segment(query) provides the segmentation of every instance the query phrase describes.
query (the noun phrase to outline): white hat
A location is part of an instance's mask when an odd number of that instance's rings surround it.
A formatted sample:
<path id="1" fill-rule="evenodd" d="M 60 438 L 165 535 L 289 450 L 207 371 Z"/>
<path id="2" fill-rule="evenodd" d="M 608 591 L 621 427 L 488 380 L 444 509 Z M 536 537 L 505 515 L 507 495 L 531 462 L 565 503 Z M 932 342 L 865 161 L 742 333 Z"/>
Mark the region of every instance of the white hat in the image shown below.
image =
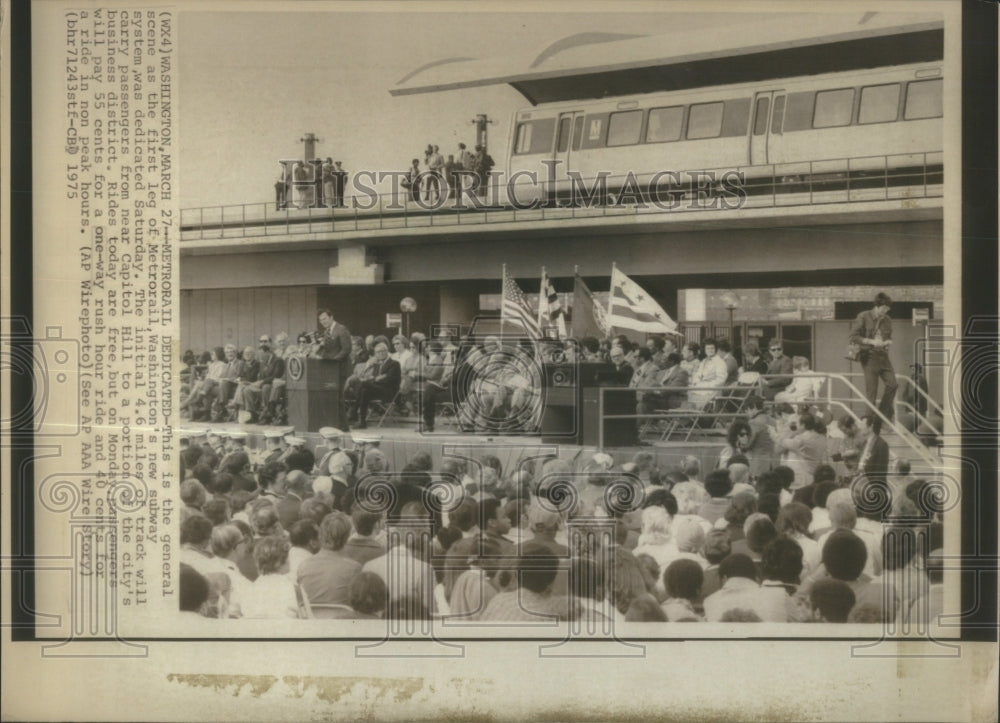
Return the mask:
<path id="1" fill-rule="evenodd" d="M 363 444 L 376 444 L 380 442 L 382 438 L 380 434 L 362 431 L 361 431 L 351 433 L 351 438 L 354 443 Z"/>
<path id="2" fill-rule="evenodd" d="M 264 437 L 268 439 L 278 439 L 283 437 L 284 433 L 279 429 L 269 429 L 264 432 Z"/>
<path id="3" fill-rule="evenodd" d="M 339 438 L 343 436 L 344 432 L 337 428 L 333 427 L 321 427 L 319 431 L 320 436 L 327 440 Z"/>
<path id="4" fill-rule="evenodd" d="M 302 446 L 306 444 L 306 439 L 299 437 L 290 435 L 285 437 L 285 441 L 291 446 Z"/>

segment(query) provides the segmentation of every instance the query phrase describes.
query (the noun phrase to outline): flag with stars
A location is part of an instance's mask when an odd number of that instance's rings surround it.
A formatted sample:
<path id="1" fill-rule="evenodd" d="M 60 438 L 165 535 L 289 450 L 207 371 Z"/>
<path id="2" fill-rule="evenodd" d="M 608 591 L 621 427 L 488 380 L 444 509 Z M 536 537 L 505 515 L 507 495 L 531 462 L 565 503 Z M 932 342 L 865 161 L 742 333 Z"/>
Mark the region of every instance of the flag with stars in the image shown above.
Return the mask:
<path id="1" fill-rule="evenodd" d="M 525 295 L 517 285 L 513 278 L 507 275 L 505 268 L 503 272 L 502 291 L 501 319 L 521 326 L 530 337 L 536 339 L 541 338 L 539 326 Z"/>
<path id="2" fill-rule="evenodd" d="M 629 329 L 651 333 L 676 333 L 677 325 L 654 299 L 626 275 L 615 267 L 612 272 L 609 311 L 609 322 L 612 327 Z"/>

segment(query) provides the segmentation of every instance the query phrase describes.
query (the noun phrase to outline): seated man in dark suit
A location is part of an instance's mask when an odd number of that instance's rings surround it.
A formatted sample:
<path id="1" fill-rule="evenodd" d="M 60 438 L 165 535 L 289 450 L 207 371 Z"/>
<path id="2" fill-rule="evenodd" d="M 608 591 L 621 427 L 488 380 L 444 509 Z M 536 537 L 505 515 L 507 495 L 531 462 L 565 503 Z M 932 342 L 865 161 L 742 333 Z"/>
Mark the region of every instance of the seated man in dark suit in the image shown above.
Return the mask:
<path id="1" fill-rule="evenodd" d="M 361 382 L 357 399 L 350 412 L 350 419 L 357 417 L 357 428 L 365 428 L 368 408 L 371 401 L 377 399 L 390 403 L 397 393 L 401 382 L 401 368 L 399 363 L 389 358 L 388 345 L 380 341 L 375 347 L 375 358 L 372 377 Z"/>

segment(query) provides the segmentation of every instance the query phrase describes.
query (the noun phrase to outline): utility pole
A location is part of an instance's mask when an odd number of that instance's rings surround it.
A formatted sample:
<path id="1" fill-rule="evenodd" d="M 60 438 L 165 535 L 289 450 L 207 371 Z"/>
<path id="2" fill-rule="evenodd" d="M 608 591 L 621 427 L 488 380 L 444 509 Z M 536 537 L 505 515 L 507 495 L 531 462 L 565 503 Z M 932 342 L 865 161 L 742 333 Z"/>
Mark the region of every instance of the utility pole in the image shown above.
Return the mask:
<path id="1" fill-rule="evenodd" d="M 487 125 L 495 122 L 488 118 L 486 114 L 477 114 L 477 116 L 470 122 L 476 126 L 476 145 L 483 147 L 484 151 L 488 151 L 488 140 Z"/>
<path id="2" fill-rule="evenodd" d="M 322 141 L 312 133 L 306 133 L 303 137 L 299 139 L 304 145 L 304 161 L 308 162 L 315 158 L 315 145 Z"/>

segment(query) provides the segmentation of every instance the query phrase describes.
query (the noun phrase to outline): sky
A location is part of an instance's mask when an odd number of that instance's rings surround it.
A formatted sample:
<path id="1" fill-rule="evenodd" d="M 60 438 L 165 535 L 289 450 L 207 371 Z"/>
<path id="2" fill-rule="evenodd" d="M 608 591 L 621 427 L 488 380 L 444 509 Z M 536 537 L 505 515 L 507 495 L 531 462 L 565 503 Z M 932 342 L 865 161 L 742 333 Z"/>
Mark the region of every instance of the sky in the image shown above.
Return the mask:
<path id="1" fill-rule="evenodd" d="M 413 12 L 422 5 L 411 2 L 404 12 L 183 12 L 180 17 L 180 69 L 179 78 L 181 199 L 184 208 L 272 201 L 279 159 L 300 158 L 303 133 L 312 132 L 320 138 L 316 155 L 340 160 L 349 172 L 363 168 L 404 171 L 430 142 L 439 145 L 444 155 L 454 151 L 461 140 L 472 148 L 476 139 L 471 121 L 477 113 L 485 113 L 496 122 L 489 127 L 491 155 L 500 163 L 507 145 L 512 114 L 530 104 L 508 85 L 397 97 L 390 96 L 389 89 L 420 66 L 450 57 L 501 58 L 510 53 L 538 52 L 560 39 L 576 33 L 596 31 L 660 35 L 741 23 L 760 15 L 626 12 L 617 4 L 614 12 L 576 12 L 577 5 L 564 5 L 566 12 L 471 12 L 497 6 L 492 3 L 459 6 L 463 12 Z"/>

